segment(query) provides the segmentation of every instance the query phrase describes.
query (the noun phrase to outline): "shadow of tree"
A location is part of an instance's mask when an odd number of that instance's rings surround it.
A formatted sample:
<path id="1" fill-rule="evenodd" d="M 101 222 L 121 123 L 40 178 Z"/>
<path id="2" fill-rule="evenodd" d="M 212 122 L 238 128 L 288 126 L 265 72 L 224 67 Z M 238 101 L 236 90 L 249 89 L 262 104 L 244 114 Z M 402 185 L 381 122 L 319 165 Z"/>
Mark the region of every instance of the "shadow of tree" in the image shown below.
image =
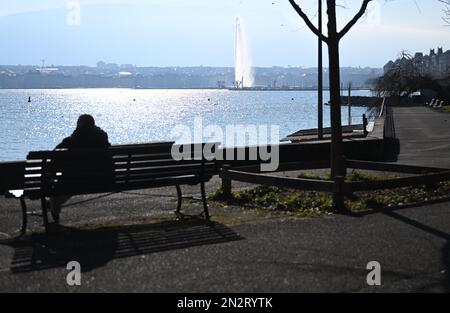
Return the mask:
<path id="1" fill-rule="evenodd" d="M 224 224 L 195 219 L 179 221 L 171 221 L 142 225 L 108 227 L 89 230 L 83 230 L 61 226 L 58 232 L 52 235 L 34 234 L 24 237 L 5 240 L 0 241 L 0 245 L 12 246 L 15 250 L 11 265 L 11 270 L 14 274 L 64 266 L 71 261 L 78 261 L 82 266 L 82 271 L 87 272 L 99 267 L 103 266 L 111 260 L 121 258 L 203 245 L 222 243 L 244 239 Z"/>
<path id="2" fill-rule="evenodd" d="M 424 224 L 418 221 L 399 214 L 393 211 L 383 210 L 382 213 L 416 228 L 433 235 L 447 241 L 446 242 L 441 249 L 442 257 L 442 262 L 445 268 L 445 275 L 444 288 L 446 292 L 450 292 L 450 234 L 439 230 L 432 227 Z"/>
<path id="3" fill-rule="evenodd" d="M 450 292 L 450 241 L 446 241 L 448 242 L 443 246 L 442 251 L 442 259 L 443 263 L 445 266 L 445 271 L 446 279 L 445 290 L 446 292 Z"/>
<path id="4" fill-rule="evenodd" d="M 380 213 L 407 224 L 420 230 L 442 239 L 446 241 L 441 250 L 442 256 L 442 263 L 445 269 L 445 277 L 443 283 L 443 287 L 446 292 L 450 292 L 450 234 L 447 233 L 400 214 L 395 211 L 397 211 L 413 207 L 417 207 L 417 204 L 391 208 L 375 207 L 372 211 L 358 212 L 353 212 L 346 214 L 358 218 L 360 218 L 372 214 L 378 214 Z M 436 203 L 443 202 L 441 201 L 436 201 Z M 446 203 L 449 200 L 445 200 Z"/>

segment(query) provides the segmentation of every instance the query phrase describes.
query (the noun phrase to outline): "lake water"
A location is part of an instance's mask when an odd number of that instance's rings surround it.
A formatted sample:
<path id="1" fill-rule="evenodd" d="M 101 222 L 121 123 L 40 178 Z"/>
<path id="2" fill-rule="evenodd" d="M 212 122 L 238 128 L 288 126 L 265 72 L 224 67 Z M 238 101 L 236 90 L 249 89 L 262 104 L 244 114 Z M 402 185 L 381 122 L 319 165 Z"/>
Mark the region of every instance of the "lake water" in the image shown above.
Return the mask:
<path id="1" fill-rule="evenodd" d="M 171 134 L 175 126 L 181 124 L 193 129 L 195 118 L 201 119 L 203 127 L 213 124 L 220 126 L 225 134 L 226 125 L 279 125 L 279 133 L 278 138 L 269 137 L 265 139 L 269 142 L 278 142 L 282 137 L 300 129 L 317 127 L 317 91 L 239 91 L 217 90 L 145 90 L 123 89 L 58 89 L 56 90 L 0 90 L 0 161 L 22 160 L 26 158 L 28 151 L 53 149 L 62 139 L 73 132 L 78 116 L 85 113 L 93 115 L 98 125 L 107 132 L 111 143 L 116 144 L 134 143 L 161 140 L 173 140 L 180 142 L 190 141 L 186 138 L 180 138 Z M 362 107 L 352 107 L 353 123 L 361 123 L 361 116 L 367 110 Z M 324 105 L 324 126 L 329 126 L 329 107 Z M 343 123 L 347 124 L 347 108 L 342 108 Z M 370 95 L 370 91 L 354 91 L 353 95 Z M 247 138 L 246 143 L 255 144 L 254 140 Z M 325 91 L 324 102 L 328 101 L 329 95 Z M 28 103 L 28 96 L 33 102 Z"/>

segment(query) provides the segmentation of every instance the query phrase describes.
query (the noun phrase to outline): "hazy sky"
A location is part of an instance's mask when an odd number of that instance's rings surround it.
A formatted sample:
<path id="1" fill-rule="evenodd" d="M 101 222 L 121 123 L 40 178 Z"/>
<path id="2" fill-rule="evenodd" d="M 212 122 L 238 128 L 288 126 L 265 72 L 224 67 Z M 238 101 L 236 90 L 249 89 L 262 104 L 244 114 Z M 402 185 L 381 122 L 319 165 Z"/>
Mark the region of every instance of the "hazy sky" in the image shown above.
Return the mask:
<path id="1" fill-rule="evenodd" d="M 243 20 L 254 66 L 316 66 L 316 40 L 286 0 L 81 0 L 77 1 L 55 0 L 0 0 L 0 64 L 39 64 L 45 57 L 47 65 L 93 65 L 100 60 L 118 63 L 131 63 L 140 66 L 234 66 L 234 37 L 236 16 L 240 16 Z M 369 12 L 341 42 L 341 66 L 381 67 L 390 59 L 395 58 L 401 50 L 429 52 L 429 48 L 443 46 L 445 50 L 450 49 L 450 27 L 445 27 L 441 18 L 443 5 L 436 0 L 375 0 L 369 6 Z M 342 27 L 354 15 L 362 0 L 342 0 L 337 2 L 346 8 L 339 8 L 339 26 Z M 297 0 L 316 24 L 317 0 Z"/>

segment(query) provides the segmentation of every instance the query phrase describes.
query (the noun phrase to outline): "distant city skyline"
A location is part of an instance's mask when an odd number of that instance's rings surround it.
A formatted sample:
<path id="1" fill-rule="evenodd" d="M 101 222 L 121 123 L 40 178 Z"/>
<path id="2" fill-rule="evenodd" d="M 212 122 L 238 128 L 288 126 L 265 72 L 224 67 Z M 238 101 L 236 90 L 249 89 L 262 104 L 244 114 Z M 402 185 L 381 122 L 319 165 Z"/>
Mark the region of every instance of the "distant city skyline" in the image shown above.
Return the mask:
<path id="1" fill-rule="evenodd" d="M 107 66 L 113 67 L 117 67 L 117 69 L 126 68 L 159 68 L 164 69 L 187 68 L 209 68 L 234 69 L 234 65 L 227 66 L 223 66 L 205 65 L 202 64 L 198 65 L 169 65 L 165 66 L 151 65 L 138 65 L 130 63 L 125 63 L 109 62 L 102 60 L 100 60 L 93 65 L 89 64 L 56 64 L 45 62 L 41 59 L 40 62 L 36 62 L 35 64 L 0 64 L 0 67 L 8 68 L 9 67 L 30 67 L 37 70 L 40 70 L 40 68 L 47 68 L 70 67 L 77 68 L 75 67 L 97 68 L 99 67 L 98 63 L 103 63 Z M 307 66 L 293 66 L 289 65 L 285 66 L 281 65 L 261 66 L 254 65 L 252 68 L 259 69 L 270 69 L 274 68 L 285 69 L 296 69 L 313 70 L 317 70 L 317 65 Z M 383 69 L 383 66 L 371 67 L 373 66 L 342 66 L 341 64 L 341 68 L 358 69 L 375 69 L 379 70 Z M 324 71 L 328 71 L 328 65 L 323 66 Z"/>
<path id="2" fill-rule="evenodd" d="M 0 65 L 0 89 L 23 88 L 147 88 L 232 88 L 235 83 L 235 72 L 234 67 L 135 67 L 130 64 L 120 65 L 101 62 L 97 67 L 75 66 L 39 67 L 41 66 L 16 66 Z M 253 72 L 254 86 L 277 88 L 284 87 L 315 88 L 317 84 L 317 68 L 279 67 L 262 68 L 257 66 Z M 342 67 L 341 72 L 341 81 L 345 85 L 351 82 L 354 87 L 369 88 L 373 80 L 382 74 L 382 69 L 366 68 L 356 68 Z M 324 68 L 325 86 L 328 86 L 327 80 L 328 70 Z"/>
<path id="3" fill-rule="evenodd" d="M 287 0 L 218 0 L 214 1 L 200 0 L 183 1 L 179 0 L 130 0 L 81 0 L 77 1 L 47 0 L 38 1 L 24 0 L 13 2 L 2 0 L 0 4 L 0 37 L 3 41 L 0 53 L 0 64 L 39 65 L 44 58 L 47 65 L 80 65 L 95 66 L 98 61 L 121 64 L 132 64 L 142 67 L 201 66 L 230 67 L 234 65 L 234 25 L 236 16 L 241 16 L 248 37 L 253 67 L 287 66 L 308 68 L 316 66 L 316 40 L 290 6 Z M 412 54 L 419 52 L 426 53 L 431 48 L 443 47 L 446 51 L 450 46 L 450 27 L 445 27 L 441 18 L 443 5 L 436 0 L 397 0 L 393 1 L 375 0 L 369 6 L 369 12 L 341 43 L 341 66 L 382 68 L 388 60 L 395 59 L 400 51 L 406 50 Z M 339 3 L 347 8 L 338 10 L 340 28 L 344 25 L 358 9 L 360 1 L 343 0 Z M 315 24 L 317 1 L 306 0 L 301 2 Z"/>

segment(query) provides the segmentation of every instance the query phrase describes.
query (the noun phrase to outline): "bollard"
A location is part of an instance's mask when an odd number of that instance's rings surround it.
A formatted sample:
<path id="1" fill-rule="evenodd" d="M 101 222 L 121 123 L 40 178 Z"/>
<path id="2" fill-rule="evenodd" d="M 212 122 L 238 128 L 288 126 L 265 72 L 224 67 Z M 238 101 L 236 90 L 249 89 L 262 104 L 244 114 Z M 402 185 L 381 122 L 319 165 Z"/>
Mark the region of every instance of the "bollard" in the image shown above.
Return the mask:
<path id="1" fill-rule="evenodd" d="M 363 128 L 364 136 L 367 136 L 368 133 L 367 128 L 368 122 L 367 118 L 365 114 L 364 113 L 362 117 L 363 119 Z"/>
<path id="2" fill-rule="evenodd" d="M 351 104 L 351 90 L 352 86 L 350 82 L 348 88 L 348 125 L 352 125 L 352 121 L 351 112 L 352 109 Z"/>

